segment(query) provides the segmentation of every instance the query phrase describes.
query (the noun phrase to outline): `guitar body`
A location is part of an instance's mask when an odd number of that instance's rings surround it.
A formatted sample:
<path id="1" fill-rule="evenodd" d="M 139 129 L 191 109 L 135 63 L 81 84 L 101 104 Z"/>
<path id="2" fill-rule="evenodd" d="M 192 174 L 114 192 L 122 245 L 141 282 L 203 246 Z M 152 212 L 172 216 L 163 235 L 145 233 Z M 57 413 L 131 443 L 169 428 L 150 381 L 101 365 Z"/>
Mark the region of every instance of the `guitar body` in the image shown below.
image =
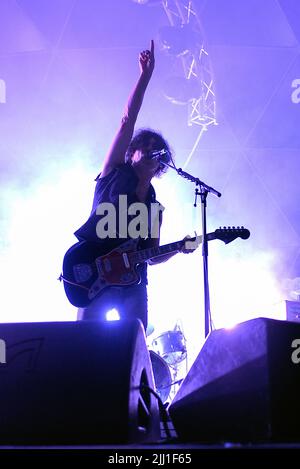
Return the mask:
<path id="1" fill-rule="evenodd" d="M 86 241 L 79 242 L 70 247 L 64 257 L 62 278 L 66 295 L 71 304 L 78 307 L 86 307 L 94 298 L 102 293 L 104 289 L 110 286 L 124 286 L 140 283 L 140 277 L 136 269 L 138 265 L 130 261 L 130 253 L 136 251 L 137 247 L 137 240 L 129 240 L 110 251 L 106 246 L 105 251 L 101 244 L 85 242 Z"/>

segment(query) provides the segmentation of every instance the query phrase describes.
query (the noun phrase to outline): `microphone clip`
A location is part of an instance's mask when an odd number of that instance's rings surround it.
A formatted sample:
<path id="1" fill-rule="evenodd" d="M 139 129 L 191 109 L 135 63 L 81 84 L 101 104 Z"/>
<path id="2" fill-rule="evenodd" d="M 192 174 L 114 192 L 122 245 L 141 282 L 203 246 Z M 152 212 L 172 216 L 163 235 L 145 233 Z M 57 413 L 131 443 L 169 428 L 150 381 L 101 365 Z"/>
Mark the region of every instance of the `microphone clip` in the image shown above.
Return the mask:
<path id="1" fill-rule="evenodd" d="M 166 149 L 162 149 L 162 150 L 153 151 L 149 153 L 150 160 L 151 159 L 159 159 L 164 156 L 169 154 L 169 153 Z"/>

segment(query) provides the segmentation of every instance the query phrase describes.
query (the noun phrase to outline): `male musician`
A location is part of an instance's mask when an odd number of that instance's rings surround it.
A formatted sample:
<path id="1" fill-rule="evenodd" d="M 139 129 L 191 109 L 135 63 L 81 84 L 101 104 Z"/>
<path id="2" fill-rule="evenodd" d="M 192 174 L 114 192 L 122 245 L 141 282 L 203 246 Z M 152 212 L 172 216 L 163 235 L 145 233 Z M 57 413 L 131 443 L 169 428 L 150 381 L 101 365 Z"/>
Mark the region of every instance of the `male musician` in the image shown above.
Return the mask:
<path id="1" fill-rule="evenodd" d="M 156 220 L 151 219 L 151 204 L 157 204 L 155 192 L 151 183 L 152 177 L 161 175 L 166 171 L 166 167 L 161 163 L 161 159 L 153 156 L 161 152 L 163 161 L 169 162 L 171 158 L 171 150 L 166 140 L 157 132 L 150 129 L 142 129 L 133 137 L 135 124 L 142 104 L 145 92 L 151 78 L 155 66 L 154 45 L 153 39 L 149 50 L 142 51 L 139 57 L 140 75 L 136 85 L 130 97 L 119 129 L 104 162 L 102 172 L 97 176 L 92 211 L 88 221 L 74 233 L 78 239 L 96 242 L 109 253 L 111 247 L 126 241 L 121 235 L 120 217 L 124 215 L 124 199 L 126 203 L 126 216 L 129 208 L 132 204 L 141 203 L 147 207 L 148 218 L 145 222 L 149 222 L 146 236 L 139 240 L 138 248 L 140 249 L 159 246 L 159 233 L 162 217 L 162 208 L 158 207 Z M 126 286 L 109 286 L 86 307 L 78 310 L 78 319 L 104 319 L 107 312 L 115 307 L 121 317 L 132 318 L 140 318 L 146 330 L 147 324 L 147 262 L 138 265 L 138 271 L 142 281 L 138 284 Z M 112 204 L 115 209 L 116 225 L 111 225 L 115 228 L 109 232 L 107 237 L 101 235 L 104 228 L 99 214 L 105 215 L 103 208 L 110 207 L 104 204 Z M 170 258 L 175 253 L 163 255 L 155 259 L 148 260 L 148 264 L 163 262 Z M 151 227 L 158 219 L 158 229 L 154 230 L 155 234 L 151 237 Z M 182 249 L 182 252 L 191 252 L 191 250 Z M 133 219 L 129 215 L 128 224 Z M 130 233 L 126 234 L 130 239 Z"/>

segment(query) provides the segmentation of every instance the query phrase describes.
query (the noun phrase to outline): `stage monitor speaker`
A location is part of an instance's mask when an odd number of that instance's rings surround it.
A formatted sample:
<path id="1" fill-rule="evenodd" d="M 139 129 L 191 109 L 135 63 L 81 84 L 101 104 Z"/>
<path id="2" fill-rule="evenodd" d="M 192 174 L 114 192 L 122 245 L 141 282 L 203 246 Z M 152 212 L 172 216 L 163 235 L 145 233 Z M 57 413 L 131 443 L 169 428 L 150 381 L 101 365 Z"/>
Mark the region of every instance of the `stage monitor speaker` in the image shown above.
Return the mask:
<path id="1" fill-rule="evenodd" d="M 292 442 L 300 440 L 300 324 L 263 318 L 258 318 L 241 323 L 230 329 L 221 329 L 211 332 L 168 409 L 179 439 L 186 441 L 210 442 L 219 441 L 228 441 L 271 442 L 275 441 Z"/>
<path id="2" fill-rule="evenodd" d="M 153 375 L 143 327 L 139 320 L 127 321 L 100 321 L 0 324 L 0 336 L 2 347 L 2 362 L 0 362 L 0 445 L 60 445 L 77 444 L 84 445 L 110 443 L 136 443 L 157 441 L 160 437 L 159 408 L 155 397 L 147 387 L 154 388 Z"/>

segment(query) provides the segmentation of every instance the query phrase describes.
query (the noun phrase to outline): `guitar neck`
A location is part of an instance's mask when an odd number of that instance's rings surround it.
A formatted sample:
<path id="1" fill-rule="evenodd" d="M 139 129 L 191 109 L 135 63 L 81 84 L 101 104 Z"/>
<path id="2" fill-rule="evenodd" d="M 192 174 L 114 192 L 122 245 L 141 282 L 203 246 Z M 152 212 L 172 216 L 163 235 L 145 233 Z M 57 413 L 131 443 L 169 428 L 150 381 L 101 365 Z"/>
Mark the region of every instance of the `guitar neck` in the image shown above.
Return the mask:
<path id="1" fill-rule="evenodd" d="M 181 250 L 184 244 L 190 242 L 192 245 L 186 247 L 193 249 L 197 248 L 199 244 L 203 242 L 203 236 L 199 236 L 195 237 L 182 240 L 168 244 L 162 246 L 139 250 L 134 252 L 130 252 L 130 257 L 134 263 L 139 263 L 162 256 L 166 254 L 176 253 Z M 249 230 L 242 227 L 226 227 L 217 229 L 213 232 L 206 234 L 206 240 L 208 241 L 216 239 L 222 240 L 226 244 L 230 243 L 235 239 L 239 237 L 243 239 L 248 239 L 250 235 Z M 196 241 L 195 246 L 192 243 Z"/>
<path id="2" fill-rule="evenodd" d="M 137 251 L 132 254 L 132 260 L 137 263 L 143 262 L 163 255 L 168 254 L 179 252 L 186 241 L 192 242 L 196 240 L 196 237 L 186 240 L 182 240 L 167 244 L 162 246 L 144 249 Z M 202 236 L 197 237 L 200 243 L 202 240 Z M 208 239 L 210 235 L 207 235 Z"/>

